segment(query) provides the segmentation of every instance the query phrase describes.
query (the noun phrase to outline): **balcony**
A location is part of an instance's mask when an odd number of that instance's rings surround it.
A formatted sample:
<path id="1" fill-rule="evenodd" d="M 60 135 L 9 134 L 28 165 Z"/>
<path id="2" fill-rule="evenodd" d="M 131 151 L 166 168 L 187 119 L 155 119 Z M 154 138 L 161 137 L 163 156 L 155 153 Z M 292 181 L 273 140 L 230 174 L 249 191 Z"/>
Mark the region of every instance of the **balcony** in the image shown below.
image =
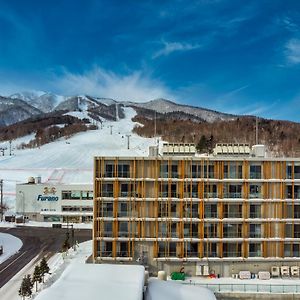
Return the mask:
<path id="1" fill-rule="evenodd" d="M 258 251 L 249 252 L 249 255 L 247 256 L 252 257 L 261 257 L 262 255 L 261 251 L 260 250 L 256 250 Z"/>
<path id="2" fill-rule="evenodd" d="M 249 178 L 252 179 L 261 179 L 261 172 L 250 172 L 250 174 Z"/>
<path id="3" fill-rule="evenodd" d="M 113 192 L 107 191 L 103 191 L 102 193 L 102 197 L 113 197 Z"/>
<path id="4" fill-rule="evenodd" d="M 198 257 L 198 252 L 192 251 L 188 252 L 187 251 L 186 257 Z"/>
<path id="5" fill-rule="evenodd" d="M 242 218 L 242 212 L 224 212 L 224 213 L 223 217 L 226 218 Z"/>
<path id="6" fill-rule="evenodd" d="M 106 257 L 112 257 L 112 251 L 102 251 L 101 254 L 101 256 Z"/>
<path id="7" fill-rule="evenodd" d="M 251 232 L 250 230 L 249 235 L 249 237 L 252 238 L 261 238 L 262 237 L 262 233 L 260 232 Z"/>
<path id="8" fill-rule="evenodd" d="M 216 192 L 205 192 L 204 194 L 204 198 L 217 198 L 218 196 Z"/>
<path id="9" fill-rule="evenodd" d="M 250 193 L 249 196 L 250 199 L 258 199 L 262 198 L 262 194 L 260 193 Z"/>
<path id="10" fill-rule="evenodd" d="M 204 212 L 204 218 L 218 218 L 218 213 L 216 212 Z"/>
<path id="11" fill-rule="evenodd" d="M 250 213 L 249 217 L 252 218 L 261 218 L 261 212 L 250 212 Z"/>
<path id="12" fill-rule="evenodd" d="M 241 257 L 241 252 L 231 251 L 226 251 L 224 252 L 223 253 L 223 257 L 233 257 L 233 258 L 237 257 Z"/>
<path id="13" fill-rule="evenodd" d="M 117 257 L 130 257 L 128 251 L 117 251 Z"/>
<path id="14" fill-rule="evenodd" d="M 223 198 L 242 198 L 242 193 L 240 192 L 235 192 L 231 193 L 224 193 Z"/>

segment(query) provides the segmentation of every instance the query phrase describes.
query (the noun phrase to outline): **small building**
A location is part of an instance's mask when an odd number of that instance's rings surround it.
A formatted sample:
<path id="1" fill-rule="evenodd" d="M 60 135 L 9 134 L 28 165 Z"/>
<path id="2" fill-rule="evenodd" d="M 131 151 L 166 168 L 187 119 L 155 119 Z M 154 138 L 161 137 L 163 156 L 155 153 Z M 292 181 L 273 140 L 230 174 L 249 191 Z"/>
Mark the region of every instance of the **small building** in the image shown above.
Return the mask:
<path id="1" fill-rule="evenodd" d="M 34 221 L 59 222 L 91 222 L 93 218 L 93 184 L 72 184 L 49 182 L 42 183 L 39 177 L 37 179 L 30 177 L 27 183 L 17 184 L 16 187 L 16 213 L 25 216 L 26 219 Z"/>

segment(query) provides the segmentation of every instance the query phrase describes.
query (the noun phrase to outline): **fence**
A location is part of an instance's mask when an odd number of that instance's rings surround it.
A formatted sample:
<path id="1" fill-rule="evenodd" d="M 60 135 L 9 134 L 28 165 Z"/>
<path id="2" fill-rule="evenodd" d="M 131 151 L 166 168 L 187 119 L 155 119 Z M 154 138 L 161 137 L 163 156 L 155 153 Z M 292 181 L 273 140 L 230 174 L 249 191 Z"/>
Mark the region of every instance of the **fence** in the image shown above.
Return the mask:
<path id="1" fill-rule="evenodd" d="M 283 285 L 275 283 L 271 284 L 246 284 L 234 283 L 230 284 L 222 283 L 218 284 L 212 283 L 202 283 L 186 280 L 183 284 L 195 285 L 205 287 L 209 289 L 214 292 L 223 293 L 233 292 L 256 293 L 260 292 L 265 293 L 274 293 L 278 294 L 295 293 L 300 293 L 300 285 L 293 284 L 289 284 Z"/>

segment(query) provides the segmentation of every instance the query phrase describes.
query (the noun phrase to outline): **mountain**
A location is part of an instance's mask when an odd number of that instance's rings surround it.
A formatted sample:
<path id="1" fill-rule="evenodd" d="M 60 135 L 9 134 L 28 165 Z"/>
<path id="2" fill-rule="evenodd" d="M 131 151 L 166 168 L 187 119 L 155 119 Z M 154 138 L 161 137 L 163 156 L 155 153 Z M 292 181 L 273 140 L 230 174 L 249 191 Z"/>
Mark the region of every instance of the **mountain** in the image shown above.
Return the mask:
<path id="1" fill-rule="evenodd" d="M 95 98 L 88 96 L 82 95 L 84 96 L 75 96 L 67 98 L 67 99 L 59 104 L 54 110 L 72 111 L 87 111 L 88 115 L 93 119 L 99 121 L 101 120 L 101 118 L 108 120 L 112 120 L 116 121 L 120 118 L 124 118 L 124 113 L 121 105 L 117 102 L 111 99 L 99 98 Z"/>
<path id="2" fill-rule="evenodd" d="M 134 106 L 142 108 L 149 109 L 161 113 L 165 113 L 182 112 L 186 114 L 195 116 L 203 121 L 212 122 L 220 120 L 232 120 L 237 118 L 239 116 L 219 112 L 199 107 L 177 104 L 169 100 L 163 99 L 161 98 L 153 100 L 144 103 L 124 102 L 123 103 L 128 106 Z"/>
<path id="3" fill-rule="evenodd" d="M 58 95 L 51 93 L 47 93 L 40 91 L 26 91 L 24 92 L 16 93 L 10 96 L 10 98 L 15 99 L 19 99 L 24 101 L 36 108 L 45 113 L 52 111 L 60 102 L 64 101 L 66 97 Z"/>
<path id="4" fill-rule="evenodd" d="M 32 106 L 26 102 L 22 100 L 18 99 L 14 99 L 0 96 L 0 127 L 2 126 L 6 126 L 22 121 L 31 117 L 42 113 L 42 111 Z"/>

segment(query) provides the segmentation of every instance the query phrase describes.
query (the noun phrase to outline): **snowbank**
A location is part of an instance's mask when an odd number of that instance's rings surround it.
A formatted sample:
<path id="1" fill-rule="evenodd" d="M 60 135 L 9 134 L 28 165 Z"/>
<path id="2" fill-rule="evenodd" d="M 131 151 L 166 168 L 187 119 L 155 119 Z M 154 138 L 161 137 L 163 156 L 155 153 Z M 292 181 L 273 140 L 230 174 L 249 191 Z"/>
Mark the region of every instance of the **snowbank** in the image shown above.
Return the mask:
<path id="1" fill-rule="evenodd" d="M 216 298 L 213 293 L 213 292 L 205 288 L 196 286 L 184 285 L 183 284 L 171 281 L 164 281 L 153 278 L 148 280 L 148 286 L 147 291 L 145 296 L 145 300 L 165 300 L 169 299 L 176 300 L 216 300 Z"/>
<path id="2" fill-rule="evenodd" d="M 23 244 L 21 240 L 18 238 L 12 235 L 4 233 L 0 233 L 0 246 L 3 246 L 3 253 L 4 254 L 0 255 L 0 264 L 13 255 L 21 248 Z"/>

